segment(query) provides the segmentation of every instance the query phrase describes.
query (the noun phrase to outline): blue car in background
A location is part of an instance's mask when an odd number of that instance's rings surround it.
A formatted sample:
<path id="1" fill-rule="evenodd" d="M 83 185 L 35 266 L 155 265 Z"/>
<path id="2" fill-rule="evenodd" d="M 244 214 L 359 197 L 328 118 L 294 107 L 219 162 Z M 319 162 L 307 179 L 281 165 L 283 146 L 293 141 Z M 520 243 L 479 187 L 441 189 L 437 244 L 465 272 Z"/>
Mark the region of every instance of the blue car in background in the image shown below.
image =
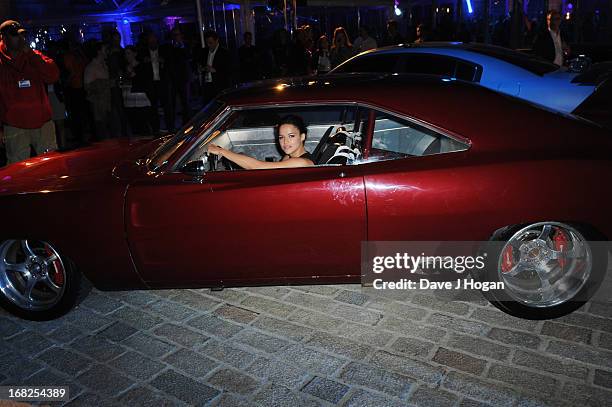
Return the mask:
<path id="1" fill-rule="evenodd" d="M 350 72 L 422 73 L 446 76 L 452 79 L 459 79 L 478 83 L 488 88 L 510 95 L 565 113 L 571 113 L 594 93 L 598 84 L 592 80 L 582 81 L 578 74 L 535 56 L 506 48 L 478 43 L 423 43 L 393 46 L 367 51 L 353 57 L 334 69 L 331 73 Z"/>

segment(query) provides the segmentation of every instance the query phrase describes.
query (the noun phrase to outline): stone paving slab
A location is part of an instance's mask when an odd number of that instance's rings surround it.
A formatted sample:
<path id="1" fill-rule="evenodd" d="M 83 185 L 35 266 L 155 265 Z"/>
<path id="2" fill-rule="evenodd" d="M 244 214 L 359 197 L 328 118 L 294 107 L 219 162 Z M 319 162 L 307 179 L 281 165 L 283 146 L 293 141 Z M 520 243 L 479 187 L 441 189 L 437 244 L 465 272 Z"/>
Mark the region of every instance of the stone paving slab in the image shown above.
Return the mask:
<path id="1" fill-rule="evenodd" d="M 612 406 L 612 300 L 602 295 L 573 314 L 550 321 L 529 321 L 511 317 L 488 304 L 476 291 L 453 296 L 443 292 L 427 291 L 387 294 L 345 283 L 333 286 L 257 287 L 212 291 L 203 289 L 118 292 L 93 291 L 75 310 L 55 321 L 43 322 L 21 321 L 0 309 L 0 385 L 70 385 L 70 406 L 184 406 L 193 405 L 233 407 L 306 406 L 344 407 L 425 406 L 481 407 L 490 406 Z"/>

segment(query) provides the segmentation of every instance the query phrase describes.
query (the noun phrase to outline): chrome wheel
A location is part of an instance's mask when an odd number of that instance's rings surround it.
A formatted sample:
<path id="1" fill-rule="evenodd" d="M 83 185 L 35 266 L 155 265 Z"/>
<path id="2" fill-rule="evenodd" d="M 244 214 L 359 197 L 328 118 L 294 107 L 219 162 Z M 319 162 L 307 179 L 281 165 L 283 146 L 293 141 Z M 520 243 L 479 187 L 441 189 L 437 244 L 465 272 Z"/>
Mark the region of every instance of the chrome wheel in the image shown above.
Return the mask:
<path id="1" fill-rule="evenodd" d="M 591 276 L 593 265 L 593 257 L 589 244 L 580 232 L 568 225 L 554 222 L 543 222 L 530 225 L 516 232 L 503 246 L 499 257 L 497 270 L 499 279 L 505 286 L 505 292 L 516 301 L 529 307 L 540 308 L 552 307 L 569 301 L 577 295 Z"/>
<path id="2" fill-rule="evenodd" d="M 9 240 L 0 244 L 0 291 L 5 299 L 21 309 L 31 311 L 46 311 L 58 303 L 64 294 L 67 279 L 65 266 L 57 251 L 49 243 L 29 240 Z"/>

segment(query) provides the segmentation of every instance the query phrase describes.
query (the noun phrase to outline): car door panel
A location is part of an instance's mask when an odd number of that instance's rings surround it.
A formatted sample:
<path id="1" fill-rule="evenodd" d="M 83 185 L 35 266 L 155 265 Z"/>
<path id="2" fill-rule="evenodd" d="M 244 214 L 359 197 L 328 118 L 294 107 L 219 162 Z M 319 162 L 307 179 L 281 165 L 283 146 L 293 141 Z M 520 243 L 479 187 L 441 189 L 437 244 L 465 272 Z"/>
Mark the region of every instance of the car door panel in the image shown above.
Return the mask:
<path id="1" fill-rule="evenodd" d="M 173 174 L 129 187 L 127 199 L 127 231 L 134 259 L 143 278 L 152 283 L 178 281 L 184 284 L 233 285 L 242 282 L 281 281 L 318 277 L 345 278 L 349 275 L 359 276 L 360 242 L 365 239 L 366 227 L 363 178 L 356 167 L 330 166 L 289 169 L 211 172 L 205 175 L 202 184 L 184 183 L 186 176 Z"/>

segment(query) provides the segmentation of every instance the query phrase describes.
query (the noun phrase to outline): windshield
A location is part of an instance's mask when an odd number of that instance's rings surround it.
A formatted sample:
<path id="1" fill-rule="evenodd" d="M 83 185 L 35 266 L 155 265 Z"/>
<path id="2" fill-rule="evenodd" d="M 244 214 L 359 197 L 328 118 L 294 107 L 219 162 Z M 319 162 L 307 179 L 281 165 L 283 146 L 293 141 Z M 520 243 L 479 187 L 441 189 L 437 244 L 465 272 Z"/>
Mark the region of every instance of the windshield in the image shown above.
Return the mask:
<path id="1" fill-rule="evenodd" d="M 154 151 L 148 159 L 147 164 L 150 171 L 155 171 L 162 167 L 169 159 L 182 145 L 196 137 L 209 125 L 210 119 L 214 117 L 221 111 L 224 106 L 222 102 L 214 100 L 207 105 L 173 136 Z"/>

